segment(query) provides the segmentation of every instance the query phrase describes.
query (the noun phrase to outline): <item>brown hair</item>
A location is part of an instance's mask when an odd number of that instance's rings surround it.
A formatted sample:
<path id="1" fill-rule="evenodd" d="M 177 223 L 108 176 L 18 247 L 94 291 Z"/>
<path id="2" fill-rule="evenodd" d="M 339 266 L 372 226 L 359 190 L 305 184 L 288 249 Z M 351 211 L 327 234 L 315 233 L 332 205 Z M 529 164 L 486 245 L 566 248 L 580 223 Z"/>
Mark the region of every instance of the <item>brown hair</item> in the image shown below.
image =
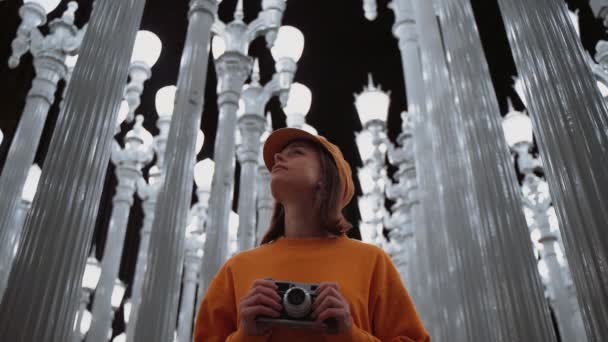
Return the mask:
<path id="1" fill-rule="evenodd" d="M 318 190 L 321 201 L 320 200 L 319 210 L 321 217 L 321 221 L 326 231 L 335 235 L 340 235 L 346 232 L 352 228 L 352 224 L 345 219 L 340 213 L 339 203 L 342 193 L 339 174 L 334 161 L 330 154 L 316 143 L 309 140 L 304 140 L 314 146 L 319 153 L 320 158 L 322 186 Z M 274 207 L 270 223 L 259 245 L 270 243 L 285 234 L 285 211 L 282 204 L 275 201 Z"/>

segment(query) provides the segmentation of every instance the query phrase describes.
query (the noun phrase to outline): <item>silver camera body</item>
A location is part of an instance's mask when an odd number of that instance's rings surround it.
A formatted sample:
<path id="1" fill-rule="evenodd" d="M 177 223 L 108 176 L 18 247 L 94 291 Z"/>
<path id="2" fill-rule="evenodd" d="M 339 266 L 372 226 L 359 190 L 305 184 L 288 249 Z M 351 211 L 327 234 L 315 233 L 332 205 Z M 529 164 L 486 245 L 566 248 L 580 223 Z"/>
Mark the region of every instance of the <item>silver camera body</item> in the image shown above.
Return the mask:
<path id="1" fill-rule="evenodd" d="M 312 306 L 317 296 L 315 292 L 319 285 L 317 284 L 301 283 L 289 281 L 274 281 L 278 288 L 277 292 L 281 299 L 282 310 L 279 317 L 272 317 L 262 316 L 256 317 L 257 321 L 285 325 L 292 327 L 313 327 L 315 321 L 311 318 L 312 310 Z"/>

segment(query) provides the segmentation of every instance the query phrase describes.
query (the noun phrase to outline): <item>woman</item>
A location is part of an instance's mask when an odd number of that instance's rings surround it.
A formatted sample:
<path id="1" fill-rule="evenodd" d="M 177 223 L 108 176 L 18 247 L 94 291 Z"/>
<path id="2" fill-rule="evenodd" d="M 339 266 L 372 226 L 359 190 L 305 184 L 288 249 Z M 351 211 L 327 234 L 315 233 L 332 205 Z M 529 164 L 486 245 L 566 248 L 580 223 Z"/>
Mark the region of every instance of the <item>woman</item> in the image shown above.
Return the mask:
<path id="1" fill-rule="evenodd" d="M 295 128 L 285 128 L 274 131 L 268 138 L 263 149 L 264 162 L 271 173 L 271 191 L 276 203 L 271 223 L 259 247 L 239 253 L 226 262 L 213 279 L 200 306 L 195 325 L 195 342 L 221 341 L 431 341 L 423 326 L 391 260 L 381 248 L 347 238 L 345 232 L 352 227 L 340 212 L 353 198 L 354 190 L 350 167 L 337 147 L 325 139 Z M 319 284 L 311 310 L 312 327 L 297 328 L 255 319 L 260 317 L 277 318 L 282 309 L 281 301 L 274 280 Z"/>

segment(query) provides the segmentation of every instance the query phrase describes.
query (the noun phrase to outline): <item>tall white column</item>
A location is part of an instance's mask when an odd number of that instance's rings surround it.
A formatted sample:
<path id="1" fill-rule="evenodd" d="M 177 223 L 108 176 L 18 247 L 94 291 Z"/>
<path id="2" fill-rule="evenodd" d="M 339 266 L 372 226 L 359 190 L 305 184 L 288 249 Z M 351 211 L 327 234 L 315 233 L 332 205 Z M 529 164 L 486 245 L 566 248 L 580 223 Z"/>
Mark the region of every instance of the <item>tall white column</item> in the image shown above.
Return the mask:
<path id="1" fill-rule="evenodd" d="M 232 203 L 235 161 L 235 133 L 237 126 L 237 112 L 243 86 L 252 69 L 252 59 L 246 55 L 249 44 L 254 37 L 265 34 L 268 45 L 272 47 L 285 5 L 284 0 L 274 1 L 273 7 L 268 7 L 271 3 L 265 0 L 262 4 L 263 9 L 255 20 L 248 25 L 243 22 L 243 13 L 242 0 L 238 0 L 233 22 L 225 24 L 218 20 L 214 25 L 214 31 L 218 36 L 213 39 L 219 39 L 213 45 L 223 43 L 225 48 L 215 60 L 216 72 L 218 76 L 218 83 L 217 87 L 219 112 L 218 125 L 214 149 L 215 172 L 213 176 L 206 236 L 199 287 L 201 293 L 205 292 L 210 281 L 228 257 L 228 222 Z M 277 17 L 270 14 L 276 11 L 280 12 Z"/>
<path id="2" fill-rule="evenodd" d="M 134 342 L 134 324 L 131 322 L 136 322 L 138 317 L 144 276 L 147 268 L 147 260 L 150 242 L 150 236 L 154 220 L 155 210 L 158 195 L 162 182 L 162 172 L 164 165 L 164 160 L 166 145 L 174 107 L 176 86 L 167 86 L 162 88 L 157 92 L 156 99 L 156 108 L 158 115 L 156 125 L 159 130 L 158 135 L 154 137 L 154 141 L 153 145 L 156 155 L 156 163 L 148 171 L 148 178 L 147 182 L 143 177 L 139 178 L 136 185 L 137 189 L 137 195 L 141 199 L 144 217 L 142 227 L 140 231 L 140 238 L 134 276 L 131 291 L 131 305 L 129 315 L 129 321 L 126 326 L 126 340 L 129 342 Z"/>
<path id="3" fill-rule="evenodd" d="M 479 208 L 477 224 L 467 228 L 464 236 L 468 236 L 467 247 L 472 245 L 482 253 L 484 266 L 488 273 L 480 286 L 493 289 L 490 299 L 497 305 L 496 316 L 491 322 L 488 316 L 477 315 L 485 308 L 472 302 L 470 336 L 475 336 L 480 327 L 491 325 L 497 341 L 529 340 L 542 341 L 555 341 L 555 335 L 532 251 L 528 229 L 522 210 L 521 194 L 511 162 L 508 146 L 502 136 L 501 115 L 477 28 L 470 0 L 439 0 L 437 4 L 445 45 L 445 51 L 450 73 L 457 119 L 463 123 L 461 135 L 469 157 L 465 164 L 474 180 L 469 191 L 473 193 L 473 202 Z M 476 296 L 472 286 L 463 288 L 470 297 Z M 477 337 L 471 340 L 481 340 Z"/>
<path id="4" fill-rule="evenodd" d="M 9 246 L 9 250 L 5 251 L 7 259 L 6 262 L 7 268 L 2 271 L 6 272 L 7 277 L 11 269 L 13 261 L 19 248 L 21 241 L 21 237 L 25 220 L 29 211 L 38 186 L 41 170 L 37 164 L 33 164 L 30 168 L 17 209 L 15 213 L 11 228 L 11 233 L 8 237 Z M 6 282 L 0 284 L 0 299 L 5 291 Z"/>
<path id="5" fill-rule="evenodd" d="M 475 235 L 468 231 L 478 226 L 478 209 L 474 202 L 470 190 L 474 181 L 467 163 L 469 152 L 462 138 L 463 123 L 455 114 L 458 109 L 454 105 L 454 99 L 441 35 L 434 6 L 435 1 L 415 0 L 413 4 L 421 52 L 424 92 L 433 96 L 426 96 L 424 101 L 426 112 L 418 118 L 416 128 L 417 138 L 415 144 L 419 186 L 419 195 L 424 216 L 424 227 L 416 230 L 416 241 L 418 253 L 416 263 L 421 270 L 415 284 L 420 290 L 415 298 L 421 305 L 420 312 L 432 335 L 439 340 L 496 340 L 492 324 L 475 324 L 480 321 L 497 319 L 497 307 L 492 300 L 492 288 L 486 285 L 487 272 L 484 267 L 482 251 L 473 239 Z"/>
<path id="6" fill-rule="evenodd" d="M 142 297 L 137 320 L 130 323 L 134 325 L 134 341 L 166 342 L 173 338 L 175 329 L 179 291 L 184 253 L 184 238 L 187 215 L 190 206 L 191 198 L 195 157 L 195 144 L 200 123 L 203 106 L 207 72 L 210 32 L 217 9 L 217 2 L 213 0 L 191 0 L 188 18 L 188 27 L 179 72 L 174 112 L 167 142 L 163 179 L 155 211 L 155 217 L 150 238 L 150 247 L 142 291 Z"/>
<path id="7" fill-rule="evenodd" d="M 415 9 L 417 0 L 392 0 L 390 7 L 395 14 L 395 22 L 393 26 L 393 33 L 399 41 L 408 107 L 407 111 L 412 120 L 414 131 L 419 132 L 428 122 L 424 83 L 422 74 L 423 68 L 419 41 L 421 36 L 427 35 L 428 31 L 421 31 L 419 20 L 420 16 Z M 425 250 L 423 237 L 428 227 L 427 219 L 434 207 L 433 200 L 424 201 L 415 198 L 414 203 L 418 204 L 411 208 L 407 221 L 411 222 L 413 245 L 419 247 L 420 253 L 410 254 L 409 264 L 411 269 L 418 267 L 423 268 Z M 411 166 L 417 170 L 416 179 L 417 185 L 423 194 L 430 193 L 432 188 L 436 188 L 439 184 L 432 179 L 434 166 L 428 162 L 431 158 L 416 158 Z M 421 289 L 428 288 L 426 283 L 427 277 L 424 273 L 419 276 L 413 276 L 406 280 L 410 285 L 408 289 L 421 315 L 425 316 L 432 307 L 427 305 L 423 298 L 428 292 Z M 431 138 L 428 134 L 420 133 L 412 136 L 413 154 L 421 156 L 428 156 L 432 153 Z M 397 139 L 402 142 L 403 135 Z"/>
<path id="8" fill-rule="evenodd" d="M 16 230 L 21 228 L 11 223 L 13 223 L 30 166 L 33 164 L 48 112 L 55 99 L 55 94 L 59 80 L 66 76 L 67 70 L 65 63 L 66 55 L 74 52 L 80 43 L 81 37 L 78 30 L 74 25 L 74 13 L 77 8 L 76 2 L 71 2 L 61 19 L 55 19 L 49 24 L 50 34 L 45 37 L 35 28 L 30 32 L 30 44 L 29 48 L 34 57 L 33 61 L 35 72 L 35 77 L 26 98 L 25 106 L 8 152 L 0 178 L 0 244 L 0 295 L 8 280 L 12 251 L 10 237 L 20 235 Z"/>
<path id="9" fill-rule="evenodd" d="M 95 291 L 93 302 L 91 327 L 87 337 L 87 342 L 106 342 L 107 332 L 112 326 L 112 314 L 111 297 L 118 274 L 122 257 L 125 235 L 137 182 L 142 177 L 141 170 L 152 158 L 152 135 L 143 128 L 143 116 L 138 115 L 133 130 L 127 133 L 125 140 L 125 148 L 121 149 L 116 143 L 111 158 L 112 162 L 115 166 L 115 171 L 118 182 L 113 200 L 113 206 L 103 254 L 101 261 L 101 275 Z"/>
<path id="10" fill-rule="evenodd" d="M 517 69 L 522 82 L 527 105 L 536 135 L 539 150 L 564 240 L 565 249 L 577 291 L 587 334 L 590 341 L 603 341 L 608 340 L 608 286 L 608 236 L 605 231 L 608 220 L 608 172 L 608 110 L 596 84 L 596 80 L 585 57 L 586 53 L 570 21 L 565 4 L 561 1 L 547 0 L 532 2 L 517 0 L 508 1 L 498 0 Z"/>
<path id="11" fill-rule="evenodd" d="M 0 335 L 3 340 L 16 341 L 68 341 L 71 335 L 80 296 L 80 287 L 88 249 L 91 240 L 108 163 L 110 157 L 112 137 L 135 36 L 143 11 L 145 0 L 125 0 L 121 1 L 97 0 L 80 51 L 80 59 L 75 69 L 63 108 L 58 117 L 53 139 L 50 144 L 37 193 L 25 223 L 22 244 L 17 255 L 0 308 Z"/>

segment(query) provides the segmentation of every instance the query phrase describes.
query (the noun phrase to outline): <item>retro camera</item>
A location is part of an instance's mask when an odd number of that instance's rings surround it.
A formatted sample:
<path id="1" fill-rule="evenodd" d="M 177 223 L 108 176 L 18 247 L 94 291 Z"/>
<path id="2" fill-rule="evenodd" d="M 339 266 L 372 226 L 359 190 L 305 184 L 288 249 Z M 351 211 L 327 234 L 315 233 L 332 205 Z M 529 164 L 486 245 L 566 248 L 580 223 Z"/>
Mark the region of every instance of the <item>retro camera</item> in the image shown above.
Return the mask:
<path id="1" fill-rule="evenodd" d="M 284 325 L 292 327 L 307 328 L 315 326 L 314 320 L 311 316 L 312 312 L 312 306 L 317 296 L 315 292 L 318 288 L 318 284 L 299 283 L 288 281 L 274 281 L 277 286 L 277 292 L 281 299 L 282 310 L 279 317 L 273 317 L 261 316 L 257 317 L 257 321 Z M 330 332 L 336 328 L 336 321 L 331 319 L 325 321 L 326 329 Z"/>

